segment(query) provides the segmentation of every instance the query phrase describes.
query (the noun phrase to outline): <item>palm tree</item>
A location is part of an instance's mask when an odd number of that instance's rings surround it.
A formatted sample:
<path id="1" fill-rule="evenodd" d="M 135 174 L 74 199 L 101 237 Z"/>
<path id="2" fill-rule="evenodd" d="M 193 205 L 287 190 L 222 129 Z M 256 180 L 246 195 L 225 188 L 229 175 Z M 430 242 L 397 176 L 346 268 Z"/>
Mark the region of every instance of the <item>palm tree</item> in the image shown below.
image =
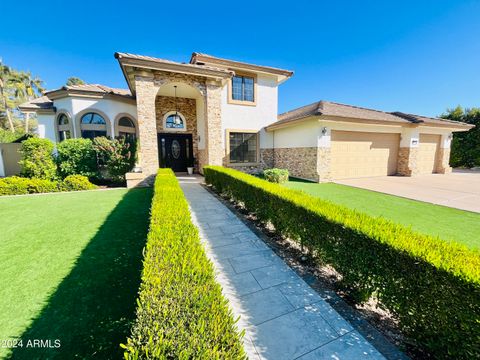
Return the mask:
<path id="1" fill-rule="evenodd" d="M 5 112 L 9 125 L 11 132 L 15 132 L 13 121 L 9 109 L 9 98 L 8 94 L 7 87 L 12 75 L 12 70 L 7 66 L 3 64 L 0 58 L 0 99 L 3 110 Z"/>
<path id="2" fill-rule="evenodd" d="M 37 97 L 42 94 L 45 90 L 43 87 L 43 81 L 37 77 L 33 78 L 32 77 L 30 72 L 22 72 L 24 71 L 18 73 L 12 80 L 15 88 L 15 97 L 19 99 L 24 99 L 29 101 Z M 29 125 L 29 113 L 25 113 L 25 132 L 28 133 Z"/>

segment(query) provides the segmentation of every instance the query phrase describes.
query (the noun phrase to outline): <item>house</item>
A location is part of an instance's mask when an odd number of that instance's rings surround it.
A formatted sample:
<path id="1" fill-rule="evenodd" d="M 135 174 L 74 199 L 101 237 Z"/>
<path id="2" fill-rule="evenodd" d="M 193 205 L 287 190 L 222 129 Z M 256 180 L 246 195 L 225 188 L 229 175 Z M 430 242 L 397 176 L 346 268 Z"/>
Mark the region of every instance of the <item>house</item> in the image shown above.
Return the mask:
<path id="1" fill-rule="evenodd" d="M 194 165 L 200 172 L 204 165 L 224 165 L 252 173 L 273 166 L 289 169 L 292 175 L 317 181 L 327 181 L 340 178 L 399 174 L 408 176 L 431 172 L 445 173 L 449 171 L 448 159 L 452 132 L 469 130 L 470 126 L 462 123 L 401 113 L 390 113 L 322 101 L 277 116 L 278 87 L 293 75 L 292 71 L 230 60 L 193 52 L 189 63 L 180 63 L 152 57 L 125 53 L 115 53 L 129 90 L 94 84 L 70 86 L 47 92 L 42 97 L 21 105 L 20 111 L 37 113 L 39 135 L 58 142 L 70 137 L 123 136 L 138 140 L 139 145 L 138 172 L 126 174 L 130 186 L 150 181 L 159 167 L 170 167 L 180 172 Z"/>

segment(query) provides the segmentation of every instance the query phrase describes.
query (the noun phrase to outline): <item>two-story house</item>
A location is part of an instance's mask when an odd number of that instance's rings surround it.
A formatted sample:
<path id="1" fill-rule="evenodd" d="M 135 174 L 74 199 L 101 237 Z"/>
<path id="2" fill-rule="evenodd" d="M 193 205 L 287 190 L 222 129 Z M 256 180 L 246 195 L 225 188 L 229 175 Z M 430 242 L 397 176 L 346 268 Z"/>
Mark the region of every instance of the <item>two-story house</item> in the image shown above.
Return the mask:
<path id="1" fill-rule="evenodd" d="M 46 92 L 44 96 L 20 106 L 20 111 L 37 113 L 39 135 L 58 142 L 71 137 L 122 136 L 135 138 L 139 143 L 138 166 L 135 173 L 126 174 L 130 186 L 149 181 L 159 167 L 170 167 L 179 173 L 194 165 L 199 171 L 207 164 L 228 166 L 251 172 L 274 166 L 289 169 L 292 175 L 317 181 L 327 181 L 341 178 L 401 174 L 409 176 L 421 173 L 450 172 L 448 161 L 452 132 L 468 130 L 471 126 L 456 122 L 395 112 L 390 113 L 324 101 L 305 106 L 278 116 L 278 86 L 293 75 L 293 71 L 229 60 L 193 52 L 189 63 L 181 63 L 145 56 L 116 52 L 115 57 L 118 61 L 128 86 L 128 90 L 99 85 L 77 85 Z"/>

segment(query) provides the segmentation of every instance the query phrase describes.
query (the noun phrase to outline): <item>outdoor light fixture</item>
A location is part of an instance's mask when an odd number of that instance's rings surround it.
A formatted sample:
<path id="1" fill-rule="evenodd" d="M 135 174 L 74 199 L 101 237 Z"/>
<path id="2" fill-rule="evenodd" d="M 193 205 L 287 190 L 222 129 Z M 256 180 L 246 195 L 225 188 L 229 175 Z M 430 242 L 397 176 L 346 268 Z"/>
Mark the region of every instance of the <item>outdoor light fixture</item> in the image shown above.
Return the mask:
<path id="1" fill-rule="evenodd" d="M 322 135 L 326 135 L 327 131 L 327 128 L 326 127 L 322 127 L 321 132 Z"/>

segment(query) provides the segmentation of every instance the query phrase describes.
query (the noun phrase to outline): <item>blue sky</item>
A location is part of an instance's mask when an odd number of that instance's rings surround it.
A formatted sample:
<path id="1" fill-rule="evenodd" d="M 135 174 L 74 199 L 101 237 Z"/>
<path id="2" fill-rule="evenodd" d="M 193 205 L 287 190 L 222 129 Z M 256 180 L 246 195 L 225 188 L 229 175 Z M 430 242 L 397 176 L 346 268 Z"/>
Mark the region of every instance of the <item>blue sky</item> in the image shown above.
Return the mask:
<path id="1" fill-rule="evenodd" d="M 5 63 L 19 69 L 29 70 L 44 79 L 49 89 L 63 85 L 69 76 L 77 76 L 88 82 L 118 87 L 127 87 L 113 53 L 119 51 L 155 56 L 178 61 L 188 61 L 191 53 L 196 51 L 233 59 L 294 70 L 296 75 L 280 87 L 279 108 L 280 113 L 321 99 L 390 111 L 396 110 L 426 115 L 439 115 L 447 108 L 460 104 L 467 107 L 480 106 L 480 1 L 367 1 L 239 1 L 92 1 L 12 1 L 2 4 L 2 31 L 0 37 L 0 55 Z"/>

